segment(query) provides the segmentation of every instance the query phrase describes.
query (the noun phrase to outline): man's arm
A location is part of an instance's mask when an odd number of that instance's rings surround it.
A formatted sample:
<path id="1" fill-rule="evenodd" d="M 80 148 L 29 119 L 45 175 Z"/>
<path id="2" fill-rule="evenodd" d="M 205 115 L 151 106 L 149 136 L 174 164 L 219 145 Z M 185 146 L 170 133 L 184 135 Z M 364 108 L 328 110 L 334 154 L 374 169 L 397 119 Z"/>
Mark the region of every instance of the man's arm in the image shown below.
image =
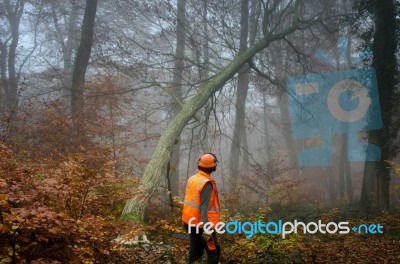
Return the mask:
<path id="1" fill-rule="evenodd" d="M 211 196 L 212 190 L 212 184 L 209 182 L 207 182 L 204 186 L 201 192 L 200 207 L 201 218 L 203 223 L 209 222 L 208 221 L 208 214 L 207 214 L 209 202 Z"/>

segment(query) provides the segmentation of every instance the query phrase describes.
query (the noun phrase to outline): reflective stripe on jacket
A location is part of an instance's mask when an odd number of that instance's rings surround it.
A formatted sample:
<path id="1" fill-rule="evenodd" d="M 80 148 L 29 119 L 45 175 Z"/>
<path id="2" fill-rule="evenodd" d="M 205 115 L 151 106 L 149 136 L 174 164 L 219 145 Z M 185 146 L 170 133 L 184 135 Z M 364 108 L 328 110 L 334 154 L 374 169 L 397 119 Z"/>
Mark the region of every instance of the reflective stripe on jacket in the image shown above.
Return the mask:
<path id="1" fill-rule="evenodd" d="M 212 184 L 212 191 L 210 197 L 207 211 L 208 221 L 213 223 L 214 227 L 220 220 L 220 208 L 217 189 L 215 181 L 206 173 L 202 171 L 198 173 L 189 178 L 186 188 L 182 216 L 182 221 L 187 224 L 192 217 L 195 217 L 195 219 L 191 221 L 191 224 L 196 224 L 200 222 L 204 222 L 201 218 L 200 206 L 201 202 L 201 192 L 206 183 L 209 182 Z"/>

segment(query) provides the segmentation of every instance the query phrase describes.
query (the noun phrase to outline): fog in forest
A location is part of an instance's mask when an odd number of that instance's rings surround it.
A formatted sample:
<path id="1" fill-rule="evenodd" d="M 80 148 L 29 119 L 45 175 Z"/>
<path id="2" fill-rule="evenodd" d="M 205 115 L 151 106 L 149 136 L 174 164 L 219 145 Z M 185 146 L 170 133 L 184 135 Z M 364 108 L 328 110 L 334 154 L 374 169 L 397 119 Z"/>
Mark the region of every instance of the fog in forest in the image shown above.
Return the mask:
<path id="1" fill-rule="evenodd" d="M 228 215 L 277 212 L 298 208 L 355 212 L 370 216 L 383 211 L 398 210 L 400 195 L 398 168 L 398 45 L 398 1 L 311 0 L 307 1 L 276 0 L 272 1 L 244 0 L 219 1 L 213 0 L 101 1 L 93 0 L 41 1 L 5 0 L 0 3 L 0 141 L 3 163 L 0 178 L 5 195 L 27 204 L 16 205 L 10 200 L 0 212 L 12 215 L 13 209 L 44 207 L 53 212 L 63 212 L 77 220 L 99 208 L 100 216 L 112 215 L 117 219 L 121 213 L 151 223 L 154 219 L 171 217 L 180 207 L 188 178 L 197 172 L 197 161 L 203 153 L 212 152 L 219 158 L 218 167 L 213 176 L 217 184 L 222 208 L 229 211 Z M 2 215 L 0 229 L 7 224 Z M 78 177 L 82 183 L 72 184 Z M 11 260 L 17 261 L 15 253 Z"/>

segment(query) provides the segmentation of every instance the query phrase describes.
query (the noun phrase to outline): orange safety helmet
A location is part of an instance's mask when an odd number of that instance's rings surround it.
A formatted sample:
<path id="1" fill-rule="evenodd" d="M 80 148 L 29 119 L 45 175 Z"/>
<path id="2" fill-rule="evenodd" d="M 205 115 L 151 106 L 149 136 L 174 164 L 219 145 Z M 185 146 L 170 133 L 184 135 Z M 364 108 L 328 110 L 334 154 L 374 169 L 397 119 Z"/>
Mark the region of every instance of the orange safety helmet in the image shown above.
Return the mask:
<path id="1" fill-rule="evenodd" d="M 199 158 L 198 162 L 198 166 L 202 167 L 203 168 L 213 168 L 217 166 L 217 163 L 218 161 L 215 154 L 211 153 L 205 153 Z"/>

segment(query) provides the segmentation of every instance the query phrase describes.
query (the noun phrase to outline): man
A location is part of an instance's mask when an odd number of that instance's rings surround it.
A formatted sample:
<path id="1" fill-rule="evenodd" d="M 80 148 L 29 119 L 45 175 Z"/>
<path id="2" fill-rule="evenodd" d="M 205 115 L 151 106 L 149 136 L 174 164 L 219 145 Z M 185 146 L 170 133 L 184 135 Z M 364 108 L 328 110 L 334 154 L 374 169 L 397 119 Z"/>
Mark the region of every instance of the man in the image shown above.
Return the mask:
<path id="1" fill-rule="evenodd" d="M 217 163 L 218 161 L 215 155 L 211 153 L 206 153 L 198 159 L 198 167 L 199 171 L 197 174 L 190 177 L 187 183 L 182 216 L 182 220 L 188 229 L 190 236 L 190 243 L 188 263 L 192 263 L 202 257 L 204 249 L 206 250 L 208 259 L 206 263 L 211 264 L 218 263 L 220 255 L 220 247 L 216 232 L 203 230 L 203 225 L 208 222 L 212 223 L 212 229 L 214 229 L 216 224 L 220 221 L 220 208 L 217 189 L 215 181 L 211 176 L 212 172 L 216 172 Z M 200 228 L 196 230 L 198 223 Z"/>

